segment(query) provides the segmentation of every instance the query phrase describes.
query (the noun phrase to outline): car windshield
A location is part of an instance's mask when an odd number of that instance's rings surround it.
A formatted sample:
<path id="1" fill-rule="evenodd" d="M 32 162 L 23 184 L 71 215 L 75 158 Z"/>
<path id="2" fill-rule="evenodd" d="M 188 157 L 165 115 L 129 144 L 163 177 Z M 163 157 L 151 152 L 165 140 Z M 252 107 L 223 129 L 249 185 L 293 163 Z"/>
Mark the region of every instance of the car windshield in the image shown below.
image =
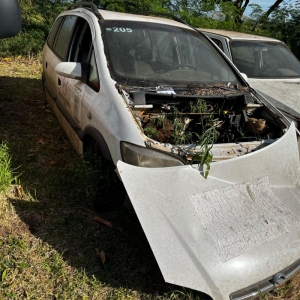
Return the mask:
<path id="1" fill-rule="evenodd" d="M 248 77 L 257 78 L 287 78 L 300 77 L 300 63 L 297 59 L 283 43 L 277 42 L 251 41 L 232 41 L 231 45 L 233 60 L 234 63 L 241 72 L 247 74 Z"/>
<path id="2" fill-rule="evenodd" d="M 146 22 L 114 21 L 104 21 L 102 24 L 102 30 L 104 38 L 106 55 L 109 63 L 112 77 L 120 83 L 138 86 L 170 85 L 225 84 L 235 84 L 239 81 L 230 66 L 220 54 L 210 43 L 206 38 L 196 31 L 165 25 Z"/>

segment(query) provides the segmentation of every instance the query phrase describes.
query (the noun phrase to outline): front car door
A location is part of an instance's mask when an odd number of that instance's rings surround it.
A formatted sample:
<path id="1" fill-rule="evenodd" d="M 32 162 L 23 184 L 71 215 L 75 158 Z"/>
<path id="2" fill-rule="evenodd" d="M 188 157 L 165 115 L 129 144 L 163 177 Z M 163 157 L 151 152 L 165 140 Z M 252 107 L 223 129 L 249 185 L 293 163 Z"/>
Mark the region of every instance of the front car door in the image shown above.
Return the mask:
<path id="1" fill-rule="evenodd" d="M 70 41 L 69 51 L 67 57 L 67 61 L 81 63 L 82 74 L 82 78 L 80 80 L 67 78 L 62 76 L 58 75 L 58 98 L 65 107 L 69 115 L 70 121 L 74 123 L 79 128 L 81 128 L 81 105 L 83 94 L 85 90 L 85 86 L 87 82 L 90 68 L 89 65 L 91 56 L 92 48 L 92 30 L 90 26 L 86 20 L 82 18 L 78 18 L 77 22 L 73 31 L 73 35 Z"/>

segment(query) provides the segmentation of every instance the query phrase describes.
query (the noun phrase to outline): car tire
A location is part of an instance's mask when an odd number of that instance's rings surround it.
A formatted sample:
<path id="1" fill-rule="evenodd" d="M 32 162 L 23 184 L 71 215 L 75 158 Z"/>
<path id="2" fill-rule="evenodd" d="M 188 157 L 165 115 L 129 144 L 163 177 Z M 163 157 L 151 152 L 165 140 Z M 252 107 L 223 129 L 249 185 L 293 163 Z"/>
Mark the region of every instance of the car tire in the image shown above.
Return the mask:
<path id="1" fill-rule="evenodd" d="M 85 161 L 89 163 L 95 170 L 95 174 L 97 174 L 95 190 L 93 198 L 93 202 L 94 208 L 98 211 L 105 211 L 113 209 L 115 207 L 125 198 L 126 192 L 122 182 L 119 179 L 115 170 L 115 166 L 113 162 L 104 158 L 102 154 L 101 150 L 95 140 L 89 137 L 84 143 L 84 154 L 83 156 Z"/>

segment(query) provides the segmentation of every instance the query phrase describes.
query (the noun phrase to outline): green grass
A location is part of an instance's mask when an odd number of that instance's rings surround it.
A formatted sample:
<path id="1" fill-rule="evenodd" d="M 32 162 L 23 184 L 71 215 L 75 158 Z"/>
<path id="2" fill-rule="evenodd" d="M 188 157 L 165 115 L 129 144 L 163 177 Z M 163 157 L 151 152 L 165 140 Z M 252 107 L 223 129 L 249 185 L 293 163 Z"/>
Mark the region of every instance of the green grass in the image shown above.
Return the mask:
<path id="1" fill-rule="evenodd" d="M 209 299 L 200 293 L 165 283 L 150 247 L 135 214 L 125 209 L 120 198 L 112 211 L 98 211 L 92 201 L 96 189 L 93 171 L 78 157 L 58 123 L 54 115 L 46 103 L 41 81 L 41 68 L 39 60 L 12 59 L 0 59 L 0 142 L 5 140 L 11 155 L 11 169 L 18 168 L 18 185 L 22 186 L 22 194 L 16 195 L 16 185 L 11 185 L 6 191 L 6 196 L 0 196 L 0 299 L 117 299 Z M 103 218 L 112 224 L 112 228 L 95 221 L 95 217 Z M 100 250 L 106 255 L 104 265 L 99 254 Z"/>
<path id="2" fill-rule="evenodd" d="M 16 195 L 16 185 L 11 185 L 6 191 L 6 196 L 0 195 L 0 300 L 13 299 L 81 299 L 101 299 L 105 300 L 136 299 L 174 300 L 183 299 L 209 299 L 204 294 L 165 283 L 148 243 L 135 214 L 124 210 L 121 199 L 112 211 L 99 211 L 94 208 L 92 199 L 95 191 L 95 186 L 90 168 L 77 156 L 53 114 L 46 104 L 40 77 L 41 70 L 39 61 L 20 59 L 14 60 L 0 60 L 0 142 L 5 140 L 11 156 L 11 169 L 18 168 L 18 184 L 22 185 L 23 194 Z M 300 299 L 299 290 L 299 276 L 295 276 L 293 280 L 268 296 L 264 299 Z M 94 217 L 100 217 L 112 223 L 112 228 L 95 221 Z M 100 250 L 104 252 L 106 261 L 103 265 L 99 254 Z"/>
<path id="3" fill-rule="evenodd" d="M 7 144 L 3 141 L 0 145 L 0 192 L 6 190 L 14 180 L 13 172 L 11 164 L 11 157 L 10 157 Z"/>

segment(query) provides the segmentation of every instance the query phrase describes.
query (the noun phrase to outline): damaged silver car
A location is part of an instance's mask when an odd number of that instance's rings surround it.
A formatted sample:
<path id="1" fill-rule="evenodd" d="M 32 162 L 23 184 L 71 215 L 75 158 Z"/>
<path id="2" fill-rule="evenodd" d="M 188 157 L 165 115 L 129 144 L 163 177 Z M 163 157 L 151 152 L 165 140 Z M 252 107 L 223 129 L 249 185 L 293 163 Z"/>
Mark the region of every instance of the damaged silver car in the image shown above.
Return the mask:
<path id="1" fill-rule="evenodd" d="M 96 9 L 93 4 L 78 4 L 59 15 L 50 33 L 43 52 L 43 81 L 49 103 L 78 153 L 82 154 L 89 149 L 96 147 L 103 161 L 111 161 L 123 182 L 164 277 L 167 282 L 201 291 L 216 299 L 248 299 L 273 288 L 292 276 L 300 267 L 300 221 L 299 158 L 295 127 L 274 107 L 248 85 L 236 68 L 226 57 L 205 35 L 178 21 L 150 16 L 132 15 Z"/>
<path id="2" fill-rule="evenodd" d="M 241 72 L 247 75 L 248 79 L 248 83 L 281 111 L 296 123 L 299 130 L 300 112 L 300 62 L 282 41 L 273 38 L 231 31 L 212 29 L 199 29 L 214 41 L 234 63 Z"/>

